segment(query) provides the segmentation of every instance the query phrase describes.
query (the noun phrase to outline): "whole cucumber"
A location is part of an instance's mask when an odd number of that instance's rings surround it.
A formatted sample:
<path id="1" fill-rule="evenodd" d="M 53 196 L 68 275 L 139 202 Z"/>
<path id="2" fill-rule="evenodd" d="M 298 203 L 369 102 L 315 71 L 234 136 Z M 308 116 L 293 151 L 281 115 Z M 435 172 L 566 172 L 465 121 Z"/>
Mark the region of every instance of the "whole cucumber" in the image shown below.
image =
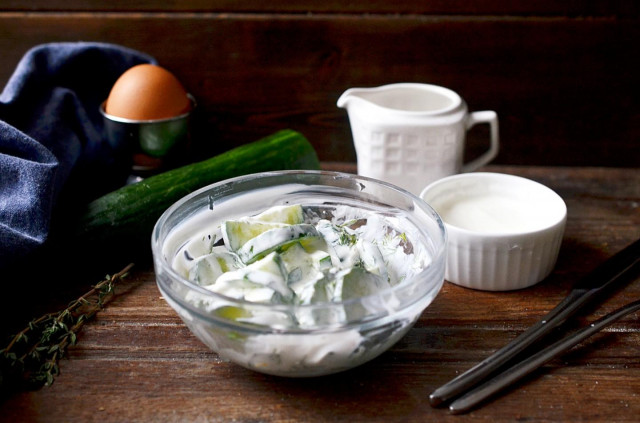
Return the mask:
<path id="1" fill-rule="evenodd" d="M 138 248 L 149 250 L 150 236 L 156 221 L 167 208 L 182 197 L 204 186 L 226 179 L 250 173 L 278 170 L 316 170 L 321 167 L 315 150 L 303 135 L 293 130 L 282 130 L 257 141 L 233 149 L 204 161 L 191 164 L 149 177 L 137 183 L 125 186 L 90 202 L 77 222 L 75 236 L 79 246 L 88 245 L 101 246 L 105 244 L 118 244 L 127 249 Z"/>

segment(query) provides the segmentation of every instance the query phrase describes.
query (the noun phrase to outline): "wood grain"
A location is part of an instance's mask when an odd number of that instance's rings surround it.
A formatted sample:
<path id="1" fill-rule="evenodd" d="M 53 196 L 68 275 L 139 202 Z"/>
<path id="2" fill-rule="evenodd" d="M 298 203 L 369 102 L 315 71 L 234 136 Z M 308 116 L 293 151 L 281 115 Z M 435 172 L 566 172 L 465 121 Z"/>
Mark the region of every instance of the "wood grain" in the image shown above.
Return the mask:
<path id="1" fill-rule="evenodd" d="M 393 14 L 388 2 L 327 2 L 211 2 L 149 2 L 71 2 L 36 2 L 28 7 L 19 1 L 0 6 L 0 82 L 8 79 L 22 55 L 31 47 L 46 42 L 87 40 L 120 44 L 149 53 L 178 76 L 199 101 L 193 158 L 200 159 L 289 126 L 308 136 L 323 160 L 353 162 L 356 158 L 346 112 L 335 105 L 339 96 L 346 88 L 409 81 L 432 83 L 447 86 L 461 93 L 472 110 L 492 109 L 499 114 L 502 146 L 496 164 L 640 167 L 638 148 L 640 106 L 635 97 L 640 64 L 635 53 L 640 37 L 637 3 L 625 1 L 561 5 L 554 2 L 444 2 L 403 2 Z M 487 143 L 487 129 L 482 127 L 470 131 L 468 158 L 478 155 Z"/>
<path id="2" fill-rule="evenodd" d="M 140 263 L 112 302 L 81 332 L 78 343 L 62 363 L 61 374 L 52 387 L 14 395 L 0 404 L 0 421 L 131 422 L 417 422 L 429 421 L 454 422 L 474 421 L 635 422 L 640 412 L 640 314 L 635 313 L 598 334 L 542 368 L 483 407 L 463 416 L 451 416 L 445 409 L 432 409 L 426 399 L 433 389 L 475 364 L 516 336 L 557 304 L 577 281 L 605 259 L 640 237 L 640 173 L 635 169 L 499 166 L 489 166 L 485 170 L 516 174 L 542 182 L 559 193 L 568 205 L 568 224 L 557 267 L 548 279 L 533 287 L 515 292 L 481 292 L 447 283 L 408 334 L 384 355 L 354 370 L 327 377 L 304 379 L 285 379 L 258 374 L 224 361 L 198 341 L 159 295 L 150 265 Z M 589 315 L 579 317 L 572 325 L 584 324 L 640 296 L 640 278 L 617 292 Z M 325 169 L 353 172 L 355 165 L 325 163 Z"/>
<path id="3" fill-rule="evenodd" d="M 160 0 L 138 0 L 134 2 L 123 0 L 112 0 L 108 2 L 101 0 L 34 0 L 27 3 L 17 0 L 4 0 L 1 6 L 4 10 L 38 12 L 104 11 L 121 12 L 133 11 L 172 12 L 190 11 L 199 12 L 253 13 L 323 13 L 334 14 L 357 13 L 382 14 L 418 14 L 507 16 L 511 15 L 560 16 L 607 16 L 638 17 L 639 8 L 636 2 L 629 0 L 599 0 L 587 2 L 559 2 L 551 0 L 541 0 L 534 3 L 525 1 L 495 0 L 454 1 L 440 0 L 425 2 L 410 0 L 396 0 L 396 2 L 356 0 L 347 3 L 337 0 L 319 2 L 312 0 L 280 0 L 276 2 L 264 2 L 257 0 L 246 0 L 241 2 L 225 0 L 194 0 L 175 2 L 168 2 Z"/>

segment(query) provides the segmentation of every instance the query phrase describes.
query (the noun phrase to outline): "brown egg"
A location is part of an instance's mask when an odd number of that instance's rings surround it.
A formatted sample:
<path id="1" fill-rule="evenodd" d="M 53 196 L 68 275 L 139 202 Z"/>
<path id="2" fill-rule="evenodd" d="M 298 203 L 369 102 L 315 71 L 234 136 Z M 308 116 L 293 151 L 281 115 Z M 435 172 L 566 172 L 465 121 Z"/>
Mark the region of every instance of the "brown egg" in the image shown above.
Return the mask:
<path id="1" fill-rule="evenodd" d="M 105 112 L 110 115 L 133 120 L 151 120 L 164 119 L 178 116 L 189 111 L 191 107 L 191 103 L 183 86 L 172 73 L 157 65 L 143 64 L 132 67 L 122 74 L 112 88 L 105 105 Z"/>

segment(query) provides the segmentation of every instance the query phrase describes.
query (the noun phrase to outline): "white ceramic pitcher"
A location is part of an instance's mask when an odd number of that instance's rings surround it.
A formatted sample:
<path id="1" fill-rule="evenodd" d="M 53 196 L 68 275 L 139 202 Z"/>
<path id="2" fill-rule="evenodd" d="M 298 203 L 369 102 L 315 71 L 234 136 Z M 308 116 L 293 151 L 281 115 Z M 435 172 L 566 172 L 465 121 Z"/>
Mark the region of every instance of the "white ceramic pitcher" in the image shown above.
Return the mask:
<path id="1" fill-rule="evenodd" d="M 451 90 L 440 86 L 416 83 L 400 83 L 371 88 L 352 88 L 345 91 L 338 100 L 337 105 L 347 110 L 357 156 L 358 174 L 392 183 L 418 195 L 426 185 L 440 178 L 462 172 L 470 172 L 488 163 L 497 155 L 499 148 L 498 119 L 495 111 L 480 111 L 469 113 L 465 102 L 458 94 Z M 467 130 L 479 123 L 488 123 L 490 127 L 490 145 L 487 151 L 469 163 L 462 164 Z"/>

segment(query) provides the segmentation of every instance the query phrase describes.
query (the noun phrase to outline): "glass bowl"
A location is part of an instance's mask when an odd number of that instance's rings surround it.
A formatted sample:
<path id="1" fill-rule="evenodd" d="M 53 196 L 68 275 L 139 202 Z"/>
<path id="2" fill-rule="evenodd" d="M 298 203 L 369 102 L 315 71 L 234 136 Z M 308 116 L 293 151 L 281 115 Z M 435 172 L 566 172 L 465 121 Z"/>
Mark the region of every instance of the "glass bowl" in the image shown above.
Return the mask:
<path id="1" fill-rule="evenodd" d="M 403 337 L 439 292 L 444 282 L 446 233 L 444 225 L 438 214 L 427 204 L 414 195 L 392 185 L 372 179 L 343 173 L 316 171 L 276 171 L 242 176 L 210 185 L 188 195 L 167 209 L 157 222 L 152 235 L 152 249 L 158 288 L 170 306 L 175 310 L 195 336 L 223 358 L 258 372 L 289 377 L 319 376 L 343 371 L 365 363 L 381 354 Z M 302 305 L 248 302 L 218 294 L 190 281 L 176 264 L 182 259 L 184 246 L 205 237 L 219 229 L 219 224 L 225 220 L 258 214 L 274 205 L 300 204 L 311 213 L 330 217 L 337 223 L 354 216 L 363 217 L 377 229 L 369 232 L 382 244 L 391 233 L 405 241 L 395 246 L 400 265 L 395 270 L 400 276 L 397 283 L 368 295 L 338 302 L 327 302 Z"/>

